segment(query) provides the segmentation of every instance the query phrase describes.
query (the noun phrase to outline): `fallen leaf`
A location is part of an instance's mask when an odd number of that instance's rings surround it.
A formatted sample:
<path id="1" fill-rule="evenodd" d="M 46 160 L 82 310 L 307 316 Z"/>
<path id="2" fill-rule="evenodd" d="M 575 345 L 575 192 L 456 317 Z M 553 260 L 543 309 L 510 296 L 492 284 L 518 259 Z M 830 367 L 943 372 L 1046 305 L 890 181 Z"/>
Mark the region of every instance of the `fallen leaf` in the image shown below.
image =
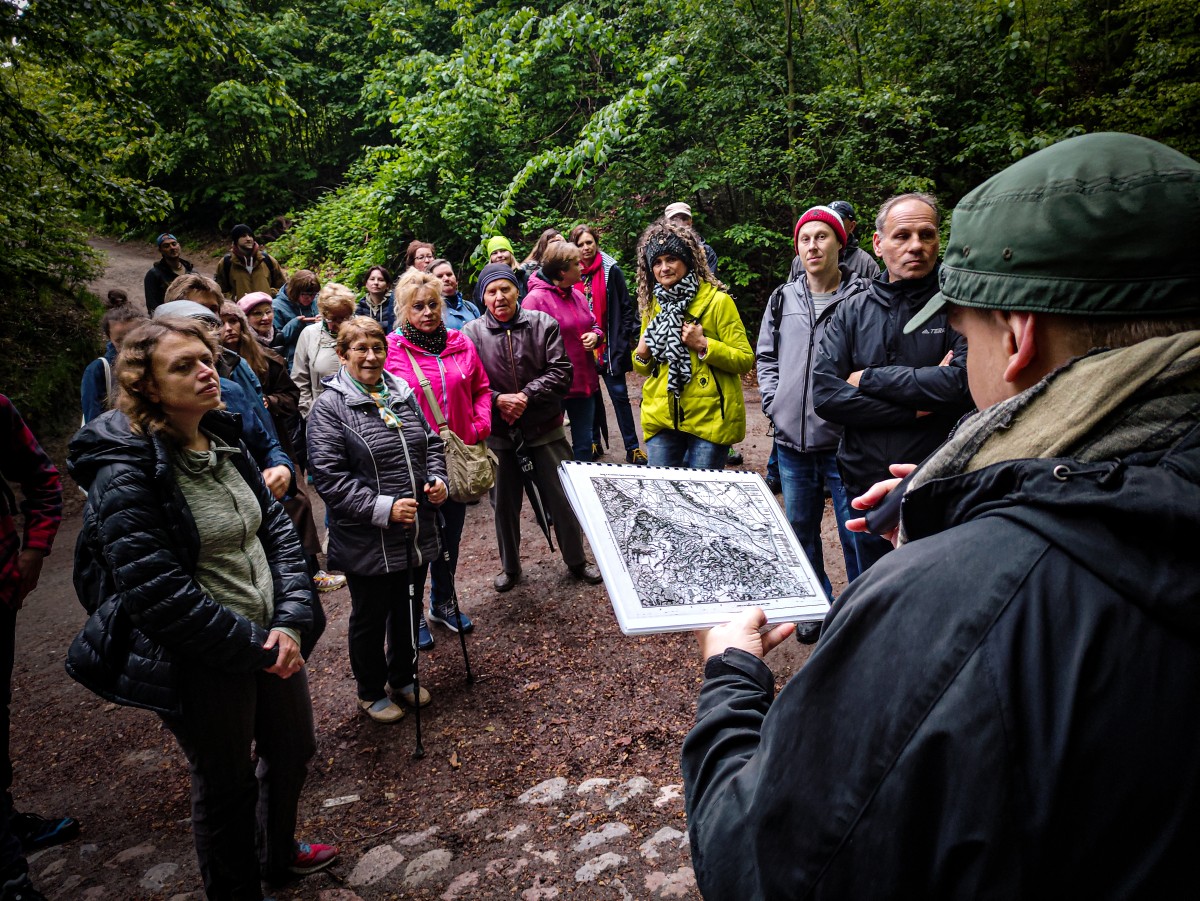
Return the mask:
<path id="1" fill-rule="evenodd" d="M 461 767 L 461 764 L 458 757 L 457 751 L 453 751 L 450 756 L 449 761 L 451 768 L 457 769 Z"/>

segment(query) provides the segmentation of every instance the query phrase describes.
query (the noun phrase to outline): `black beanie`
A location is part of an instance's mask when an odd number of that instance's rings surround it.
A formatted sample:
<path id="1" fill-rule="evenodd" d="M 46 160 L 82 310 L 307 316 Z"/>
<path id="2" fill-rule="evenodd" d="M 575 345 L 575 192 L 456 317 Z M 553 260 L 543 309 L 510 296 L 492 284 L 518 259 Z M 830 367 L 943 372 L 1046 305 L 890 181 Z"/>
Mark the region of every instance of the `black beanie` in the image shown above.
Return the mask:
<path id="1" fill-rule="evenodd" d="M 506 279 L 519 287 L 517 279 L 512 269 L 504 263 L 490 263 L 483 268 L 478 279 L 478 296 L 482 298 L 487 287 L 490 283 L 498 279 Z"/>
<path id="2" fill-rule="evenodd" d="M 236 242 L 241 236 L 255 236 L 253 231 L 247 224 L 238 224 L 233 227 L 231 234 L 231 241 Z"/>

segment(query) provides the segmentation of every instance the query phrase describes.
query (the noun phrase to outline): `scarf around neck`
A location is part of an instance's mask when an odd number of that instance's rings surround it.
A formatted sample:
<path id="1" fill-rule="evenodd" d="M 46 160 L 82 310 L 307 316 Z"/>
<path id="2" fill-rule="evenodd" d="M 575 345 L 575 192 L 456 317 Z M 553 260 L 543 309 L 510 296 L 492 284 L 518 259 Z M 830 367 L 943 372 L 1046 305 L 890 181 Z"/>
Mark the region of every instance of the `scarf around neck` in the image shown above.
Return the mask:
<path id="1" fill-rule="evenodd" d="M 374 402 L 382 420 L 388 428 L 399 430 L 401 425 L 399 417 L 390 407 L 390 392 L 385 379 L 381 378 L 380 382 L 374 386 L 367 386 L 347 374 L 347 376 L 354 385 Z"/>
<path id="2" fill-rule="evenodd" d="M 604 324 L 607 308 L 606 280 L 603 265 L 602 253 L 598 248 L 591 264 L 582 268 L 582 280 L 575 285 L 577 292 L 581 294 L 594 316 L 597 323 L 602 329 L 606 328 Z"/>
<path id="3" fill-rule="evenodd" d="M 400 329 L 403 336 L 416 347 L 435 355 L 440 355 L 445 348 L 448 338 L 448 330 L 443 322 L 431 333 L 422 332 L 409 322 L 404 322 Z"/>
<path id="4" fill-rule="evenodd" d="M 656 283 L 653 290 L 661 309 L 644 331 L 646 343 L 655 359 L 666 362 L 668 366 L 668 388 L 677 397 L 693 377 L 690 350 L 683 344 L 681 332 L 687 308 L 697 293 L 699 282 L 694 270 L 690 270 L 681 280 L 667 289 Z"/>
<path id="5" fill-rule="evenodd" d="M 948 440 L 916 471 L 907 488 L 908 492 L 938 479 L 976 471 L 1007 460 L 1071 458 L 1087 463 L 1121 459 L 1136 451 L 1150 452 L 1168 448 L 1194 427 L 1200 411 L 1200 330 L 1144 341 L 1122 349 L 1094 351 L 1071 361 L 1020 394 L 985 409 L 964 420 Z M 900 543 L 908 540 L 901 520 Z"/>

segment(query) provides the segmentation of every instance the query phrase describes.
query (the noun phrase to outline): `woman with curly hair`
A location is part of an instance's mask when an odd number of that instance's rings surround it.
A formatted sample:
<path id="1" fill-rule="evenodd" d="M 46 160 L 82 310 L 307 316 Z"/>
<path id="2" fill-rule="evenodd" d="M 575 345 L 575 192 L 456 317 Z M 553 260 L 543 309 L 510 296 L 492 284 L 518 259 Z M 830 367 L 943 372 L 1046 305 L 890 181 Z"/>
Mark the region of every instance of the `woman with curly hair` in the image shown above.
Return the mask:
<path id="1" fill-rule="evenodd" d="M 116 409 L 90 422 L 71 440 L 69 471 L 89 493 L 75 559 L 75 586 L 90 616 L 68 652 L 67 672 L 108 701 L 157 711 L 189 760 L 192 785 L 192 831 L 207 898 L 261 900 L 260 876 L 274 883 L 325 868 L 338 856 L 333 846 L 296 843 L 297 806 L 316 744 L 305 662 L 317 638 L 311 581 L 294 527 L 266 487 L 241 438 L 238 417 L 224 412 L 214 336 L 206 326 L 189 318 L 168 317 L 142 325 L 127 336 L 118 359 Z"/>
<path id="2" fill-rule="evenodd" d="M 745 409 L 741 376 L 754 366 L 754 356 L 736 306 L 721 284 L 711 273 L 702 247 L 691 228 L 660 219 L 644 231 L 637 245 L 637 295 L 643 330 L 633 358 L 634 371 L 648 378 L 643 386 L 642 423 L 650 465 L 713 469 L 724 469 L 729 446 L 745 438 Z"/>

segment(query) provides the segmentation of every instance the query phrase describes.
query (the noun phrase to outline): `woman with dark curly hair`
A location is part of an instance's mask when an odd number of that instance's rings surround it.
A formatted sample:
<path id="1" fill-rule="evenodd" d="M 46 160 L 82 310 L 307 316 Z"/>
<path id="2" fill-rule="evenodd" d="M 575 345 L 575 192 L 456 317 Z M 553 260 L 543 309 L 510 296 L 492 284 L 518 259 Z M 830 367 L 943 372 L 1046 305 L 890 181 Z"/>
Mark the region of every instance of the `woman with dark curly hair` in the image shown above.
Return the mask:
<path id="1" fill-rule="evenodd" d="M 192 826 L 201 874 L 208 898 L 261 900 L 260 876 L 274 882 L 326 868 L 337 856 L 334 847 L 295 842 L 298 799 L 316 746 L 305 661 L 317 638 L 311 581 L 294 528 L 265 485 L 241 440 L 237 418 L 223 412 L 214 335 L 195 320 L 169 317 L 140 326 L 126 337 L 117 363 L 118 407 L 85 426 L 71 442 L 68 467 L 88 493 L 81 536 L 76 548 L 75 585 L 90 617 L 69 650 L 67 668 L 72 676 L 105 699 L 158 712 L 189 759 L 192 781 Z"/>
<path id="2" fill-rule="evenodd" d="M 711 274 L 702 247 L 691 228 L 660 219 L 645 230 L 637 245 L 637 295 L 643 330 L 633 358 L 634 370 L 648 378 L 643 387 L 642 423 L 650 465 L 713 469 L 724 469 L 729 446 L 745 438 L 745 409 L 741 376 L 754 366 L 754 356 L 736 306 L 722 284 Z"/>

